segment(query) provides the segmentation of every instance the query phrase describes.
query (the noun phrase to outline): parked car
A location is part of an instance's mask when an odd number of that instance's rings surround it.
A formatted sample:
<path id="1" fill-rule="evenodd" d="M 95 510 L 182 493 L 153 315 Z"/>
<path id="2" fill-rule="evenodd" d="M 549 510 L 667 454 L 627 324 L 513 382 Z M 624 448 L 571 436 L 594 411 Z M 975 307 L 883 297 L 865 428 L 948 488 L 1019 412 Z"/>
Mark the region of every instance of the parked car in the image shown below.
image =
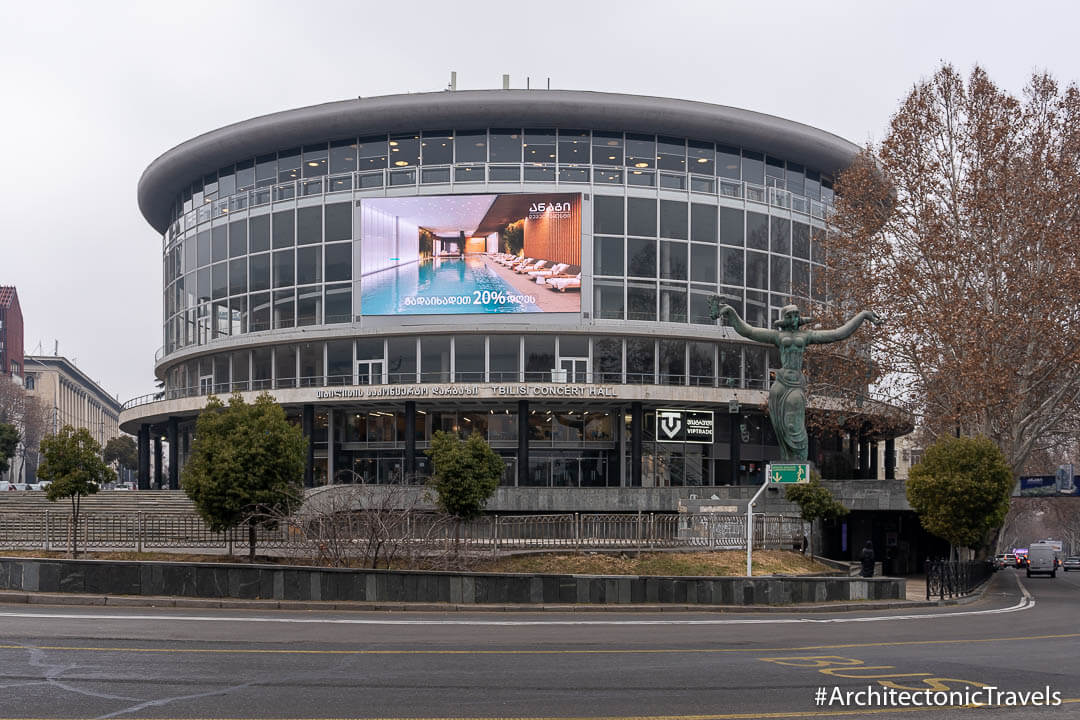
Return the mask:
<path id="1" fill-rule="evenodd" d="M 993 561 L 993 566 L 995 570 L 999 570 L 1015 566 L 1015 556 L 1008 554 L 997 554 Z"/>
<path id="2" fill-rule="evenodd" d="M 1080 556 L 1068 556 L 1062 563 L 1062 567 L 1064 571 L 1075 570 L 1080 570 Z"/>

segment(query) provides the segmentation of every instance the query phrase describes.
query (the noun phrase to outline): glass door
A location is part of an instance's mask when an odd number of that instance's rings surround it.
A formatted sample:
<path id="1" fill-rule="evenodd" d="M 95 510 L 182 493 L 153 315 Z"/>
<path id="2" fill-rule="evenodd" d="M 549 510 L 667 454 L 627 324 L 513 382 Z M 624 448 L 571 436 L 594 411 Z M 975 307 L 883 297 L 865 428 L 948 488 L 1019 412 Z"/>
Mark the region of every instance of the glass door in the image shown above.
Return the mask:
<path id="1" fill-rule="evenodd" d="M 561 357 L 559 363 L 559 367 L 565 374 L 565 382 L 574 383 L 587 383 L 589 372 L 589 362 L 587 357 Z"/>
<path id="2" fill-rule="evenodd" d="M 383 360 L 360 360 L 357 365 L 357 384 L 361 385 L 384 384 L 384 377 L 383 372 L 384 364 Z"/>

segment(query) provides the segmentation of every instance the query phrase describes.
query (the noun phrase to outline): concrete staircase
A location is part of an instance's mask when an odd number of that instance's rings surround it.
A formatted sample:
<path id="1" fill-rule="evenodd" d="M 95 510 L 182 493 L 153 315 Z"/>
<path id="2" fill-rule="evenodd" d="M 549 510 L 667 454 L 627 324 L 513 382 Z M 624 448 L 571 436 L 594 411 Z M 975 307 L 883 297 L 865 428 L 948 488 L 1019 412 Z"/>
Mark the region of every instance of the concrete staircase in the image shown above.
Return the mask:
<path id="1" fill-rule="evenodd" d="M 183 491 L 103 491 L 80 499 L 80 512 L 113 514 L 126 512 L 195 513 L 195 506 Z M 70 500 L 61 500 L 51 503 L 46 497 L 46 493 L 41 491 L 9 491 L 0 493 L 0 513 L 39 513 L 47 511 L 70 512 Z"/>

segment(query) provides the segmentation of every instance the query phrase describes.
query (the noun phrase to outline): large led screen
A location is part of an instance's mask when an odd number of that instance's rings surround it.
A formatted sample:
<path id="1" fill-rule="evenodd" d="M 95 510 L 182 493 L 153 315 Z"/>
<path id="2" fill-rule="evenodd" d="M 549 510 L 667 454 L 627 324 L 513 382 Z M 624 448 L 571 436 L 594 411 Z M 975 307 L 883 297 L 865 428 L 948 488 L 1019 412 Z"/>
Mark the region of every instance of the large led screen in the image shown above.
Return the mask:
<path id="1" fill-rule="evenodd" d="M 365 315 L 394 315 L 579 312 L 581 288 L 581 193 L 574 193 L 454 195 L 363 199 L 358 207 L 361 248 L 361 313 Z"/>

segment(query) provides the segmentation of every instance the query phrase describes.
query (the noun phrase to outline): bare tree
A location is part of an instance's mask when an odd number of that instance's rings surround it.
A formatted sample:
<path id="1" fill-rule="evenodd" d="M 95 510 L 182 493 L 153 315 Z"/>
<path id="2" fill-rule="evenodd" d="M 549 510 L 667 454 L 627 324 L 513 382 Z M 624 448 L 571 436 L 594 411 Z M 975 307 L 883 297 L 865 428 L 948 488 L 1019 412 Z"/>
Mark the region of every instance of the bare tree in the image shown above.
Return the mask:
<path id="1" fill-rule="evenodd" d="M 286 523 L 289 536 L 300 539 L 314 563 L 334 567 L 348 567 L 356 565 L 373 568 L 401 565 L 407 567 L 440 567 L 446 565 L 445 557 L 451 554 L 452 519 L 448 515 L 424 509 L 425 499 L 416 487 L 400 484 L 375 485 L 359 484 L 331 485 L 308 496 L 300 510 L 292 515 L 275 517 L 275 521 Z"/>
<path id="2" fill-rule="evenodd" d="M 40 443 L 51 428 L 49 410 L 40 399 L 6 376 L 0 376 L 0 423 L 8 423 L 13 425 L 20 431 L 21 441 L 11 468 L 13 477 L 20 475 L 22 470 L 27 464 L 36 467 L 39 454 Z"/>
<path id="3" fill-rule="evenodd" d="M 1019 474 L 1033 453 L 1052 449 L 1077 438 L 1080 398 L 1080 263 L 1075 241 L 1080 234 L 1080 92 L 1074 84 L 1062 89 L 1048 74 L 1034 74 L 1020 99 L 1003 91 L 977 66 L 966 80 L 947 64 L 912 89 L 892 119 L 884 142 L 867 150 L 838 180 L 838 198 L 828 249 L 827 287 L 835 308 L 873 307 L 887 323 L 871 337 L 876 396 L 912 413 L 933 438 L 943 434 L 986 435 L 1002 449 L 1014 474 Z"/>

